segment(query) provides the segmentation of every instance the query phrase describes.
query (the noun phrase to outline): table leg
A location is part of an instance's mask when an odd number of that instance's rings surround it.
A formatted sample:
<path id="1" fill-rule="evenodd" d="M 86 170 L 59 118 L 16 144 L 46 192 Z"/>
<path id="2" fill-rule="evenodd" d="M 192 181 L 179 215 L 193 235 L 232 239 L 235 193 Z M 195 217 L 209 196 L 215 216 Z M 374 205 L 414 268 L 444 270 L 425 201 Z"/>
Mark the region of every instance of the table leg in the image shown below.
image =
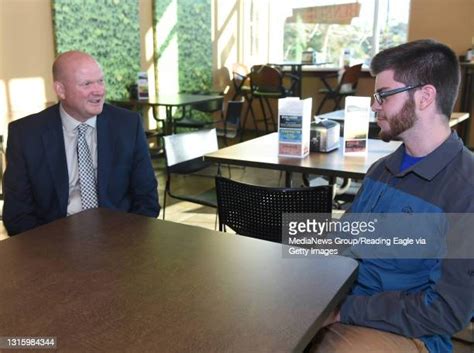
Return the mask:
<path id="1" fill-rule="evenodd" d="M 166 121 L 164 129 L 165 133 L 165 134 L 169 135 L 173 134 L 173 130 L 172 111 L 172 107 L 170 106 L 166 106 Z"/>
<path id="2" fill-rule="evenodd" d="M 297 65 L 295 69 L 295 74 L 298 78 L 297 89 L 297 91 L 295 95 L 296 96 L 300 97 L 301 100 L 302 96 L 302 75 L 302 67 L 301 65 Z"/>
<path id="3" fill-rule="evenodd" d="M 285 185 L 287 188 L 291 188 L 292 186 L 292 172 L 286 171 L 285 174 Z"/>

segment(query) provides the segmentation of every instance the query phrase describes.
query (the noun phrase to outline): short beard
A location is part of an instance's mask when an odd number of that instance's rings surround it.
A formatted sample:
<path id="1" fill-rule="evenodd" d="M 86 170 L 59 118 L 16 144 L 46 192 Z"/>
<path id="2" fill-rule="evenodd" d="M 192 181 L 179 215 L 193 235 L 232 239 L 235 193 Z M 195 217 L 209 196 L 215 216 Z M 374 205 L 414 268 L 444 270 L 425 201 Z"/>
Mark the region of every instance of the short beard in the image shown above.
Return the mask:
<path id="1" fill-rule="evenodd" d="M 413 97 L 410 97 L 398 113 L 390 117 L 387 117 L 386 120 L 389 126 L 389 130 L 385 131 L 381 130 L 379 133 L 379 137 L 385 142 L 388 142 L 397 138 L 401 134 L 412 127 L 413 127 L 417 119 L 415 111 L 415 103 Z"/>

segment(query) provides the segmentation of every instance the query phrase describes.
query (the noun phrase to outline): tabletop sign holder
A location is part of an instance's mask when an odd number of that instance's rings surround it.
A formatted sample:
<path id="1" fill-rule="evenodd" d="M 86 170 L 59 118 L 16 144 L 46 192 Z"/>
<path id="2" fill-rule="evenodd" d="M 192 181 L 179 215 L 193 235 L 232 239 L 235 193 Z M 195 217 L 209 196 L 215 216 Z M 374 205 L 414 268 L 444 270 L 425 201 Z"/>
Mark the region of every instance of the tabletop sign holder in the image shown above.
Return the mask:
<path id="1" fill-rule="evenodd" d="M 312 98 L 301 100 L 297 97 L 290 97 L 279 99 L 278 104 L 278 118 L 279 116 L 278 126 L 279 156 L 288 157 L 303 158 L 309 154 L 311 116 Z"/>
<path id="2" fill-rule="evenodd" d="M 369 119 L 371 111 L 370 105 L 371 101 L 370 97 L 363 97 L 347 96 L 345 102 L 344 134 L 343 145 L 343 152 L 345 155 L 364 156 L 367 154 L 368 150 Z"/>
<path id="3" fill-rule="evenodd" d="M 137 76 L 137 96 L 138 100 L 147 100 L 149 97 L 148 80 L 147 73 L 145 72 L 139 72 Z"/>
<path id="4" fill-rule="evenodd" d="M 315 51 L 309 50 L 307 51 L 303 51 L 301 60 L 302 64 L 308 64 L 312 65 L 317 63 L 317 52 Z"/>

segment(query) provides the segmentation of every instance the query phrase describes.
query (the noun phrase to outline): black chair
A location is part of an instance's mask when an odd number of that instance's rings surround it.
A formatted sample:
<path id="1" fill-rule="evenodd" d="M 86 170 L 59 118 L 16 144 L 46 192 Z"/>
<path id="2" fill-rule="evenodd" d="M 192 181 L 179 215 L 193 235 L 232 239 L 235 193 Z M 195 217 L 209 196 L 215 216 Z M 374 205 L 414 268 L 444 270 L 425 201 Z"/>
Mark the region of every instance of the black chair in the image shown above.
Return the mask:
<path id="1" fill-rule="evenodd" d="M 229 69 L 225 66 L 223 66 L 213 71 L 213 90 L 219 94 L 221 95 L 225 95 L 229 92 L 231 85 L 231 79 Z"/>
<path id="2" fill-rule="evenodd" d="M 225 231 L 227 226 L 238 234 L 280 243 L 282 242 L 282 213 L 332 213 L 332 186 L 323 186 L 304 188 L 275 188 L 251 185 L 242 183 L 218 176 L 216 180 L 217 201 L 219 220 L 219 231 Z"/>
<path id="3" fill-rule="evenodd" d="M 329 78 L 333 78 L 337 77 L 337 74 L 322 76 L 321 79 L 325 87 L 319 90 L 319 94 L 323 94 L 324 96 L 317 110 L 317 115 L 319 115 L 324 105 L 327 100 L 334 100 L 334 106 L 333 111 L 336 110 L 341 109 L 340 104 L 343 98 L 350 95 L 355 95 L 358 82 L 359 78 L 361 72 L 362 64 L 359 64 L 346 68 L 341 78 L 336 87 L 332 87 L 327 80 Z"/>
<path id="4" fill-rule="evenodd" d="M 165 219 L 165 215 L 167 200 L 167 195 L 173 198 L 215 208 L 217 207 L 216 193 L 213 187 L 198 194 L 194 194 L 178 193 L 174 192 L 172 185 L 173 175 L 195 175 L 196 172 L 202 171 L 213 164 L 203 160 L 203 155 L 218 150 L 217 136 L 215 128 L 210 130 L 202 130 L 165 136 L 164 141 L 166 164 L 166 181 L 163 206 L 162 210 L 163 214 L 163 219 Z"/>
<path id="5" fill-rule="evenodd" d="M 270 132 L 270 124 L 273 124 L 273 130 L 277 130 L 277 125 L 275 116 L 270 103 L 270 99 L 277 99 L 287 97 L 293 95 L 294 88 L 298 81 L 297 79 L 293 79 L 291 87 L 287 88 L 283 85 L 283 73 L 279 68 L 266 65 L 256 65 L 251 68 L 250 79 L 251 93 L 248 99 L 249 106 L 246 113 L 244 121 L 246 120 L 252 104 L 253 99 L 257 98 L 259 100 L 263 118 L 266 133 Z M 252 113 L 255 129 L 258 131 L 257 121 Z"/>
<path id="6" fill-rule="evenodd" d="M 149 147 L 150 154 L 152 158 L 160 157 L 163 153 L 161 140 L 163 136 L 165 136 L 166 127 L 166 123 L 165 119 L 159 118 L 158 113 L 157 107 L 152 107 L 152 115 L 157 124 L 157 128 L 145 130 L 145 134 L 147 139 L 153 141 L 156 147 Z M 136 99 L 132 99 L 128 101 L 110 101 L 110 103 L 116 106 L 136 112 L 139 114 L 143 121 L 145 116 L 146 116 L 144 111 L 145 105 L 141 104 Z"/>
<path id="7" fill-rule="evenodd" d="M 182 117 L 174 119 L 173 131 L 176 132 L 177 127 L 178 128 L 205 129 L 209 124 L 209 120 L 205 120 L 205 116 L 201 115 L 200 121 L 192 114 L 196 112 L 208 114 L 221 113 L 221 120 L 223 117 L 223 107 L 224 97 L 230 87 L 230 76 L 228 68 L 224 66 L 213 72 L 213 92 L 192 92 L 192 94 L 201 94 L 205 95 L 210 93 L 222 96 L 222 98 L 215 100 L 193 104 L 190 111 L 186 112 L 183 107 Z"/>
<path id="8" fill-rule="evenodd" d="M 173 119 L 173 130 L 175 134 L 178 128 L 203 129 L 209 125 L 209 121 L 203 120 L 197 120 L 193 115 L 193 111 L 201 112 L 202 113 L 211 114 L 219 112 L 222 116 L 223 107 L 223 103 L 224 97 L 223 98 L 210 101 L 200 103 L 196 103 L 191 106 L 191 109 L 188 114 L 187 111 L 183 109 L 183 113 L 181 117 Z M 205 93 L 198 93 L 201 94 L 207 94 Z"/>
<path id="9" fill-rule="evenodd" d="M 228 139 L 235 139 L 241 137 L 242 128 L 241 127 L 241 116 L 244 102 L 242 100 L 238 101 L 227 101 L 227 108 L 223 119 L 217 120 L 212 123 L 216 130 L 218 137 L 223 137 L 225 145 L 228 145 Z"/>
<path id="10" fill-rule="evenodd" d="M 250 82 L 249 71 L 248 67 L 243 64 L 238 63 L 234 63 L 232 67 L 232 82 L 234 90 L 234 94 L 231 100 L 235 100 L 239 97 L 246 99 L 250 93 L 251 88 L 250 87 Z"/>

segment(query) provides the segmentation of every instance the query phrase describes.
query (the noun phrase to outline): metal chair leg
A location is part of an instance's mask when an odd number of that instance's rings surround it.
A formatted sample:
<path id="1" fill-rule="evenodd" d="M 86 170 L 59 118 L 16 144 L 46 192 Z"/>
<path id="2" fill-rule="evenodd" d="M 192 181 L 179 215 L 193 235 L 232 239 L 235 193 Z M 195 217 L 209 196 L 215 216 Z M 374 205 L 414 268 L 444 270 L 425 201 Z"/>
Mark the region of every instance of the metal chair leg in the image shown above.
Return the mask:
<path id="1" fill-rule="evenodd" d="M 270 120 L 273 126 L 275 132 L 276 130 L 277 132 L 277 124 L 275 123 L 275 119 L 271 105 L 269 99 L 266 97 L 264 98 L 267 104 L 268 109 L 270 113 Z"/>
<path id="2" fill-rule="evenodd" d="M 327 99 L 327 95 L 325 95 L 318 108 L 316 115 L 319 115 Z"/>
<path id="3" fill-rule="evenodd" d="M 164 193 L 164 197 L 162 210 L 163 214 L 163 220 L 165 220 L 166 203 L 167 197 L 167 192 L 165 189 Z"/>

